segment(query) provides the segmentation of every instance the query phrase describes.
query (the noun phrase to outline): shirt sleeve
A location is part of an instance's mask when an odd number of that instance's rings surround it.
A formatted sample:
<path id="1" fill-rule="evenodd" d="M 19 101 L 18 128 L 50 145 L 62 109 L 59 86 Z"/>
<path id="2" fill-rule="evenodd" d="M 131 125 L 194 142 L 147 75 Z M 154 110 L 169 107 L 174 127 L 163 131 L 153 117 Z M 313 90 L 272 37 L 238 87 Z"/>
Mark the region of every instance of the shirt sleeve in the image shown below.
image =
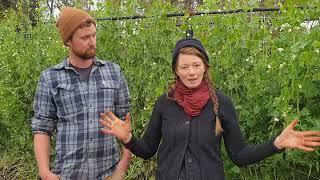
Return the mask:
<path id="1" fill-rule="evenodd" d="M 226 149 L 229 157 L 237 166 L 244 166 L 256 163 L 276 153 L 281 152 L 281 150 L 277 149 L 273 144 L 274 138 L 263 144 L 254 145 L 250 145 L 246 144 L 245 140 L 241 132 L 237 116 L 236 111 L 232 102 L 229 98 L 223 97 L 221 101 L 219 99 L 219 103 L 221 102 L 222 107 L 221 108 L 222 121 L 223 123 L 222 125 L 224 130 L 223 135 L 224 140 Z"/>
<path id="2" fill-rule="evenodd" d="M 45 73 L 42 73 L 37 88 L 34 99 L 34 107 L 33 105 L 34 112 L 34 116 L 32 120 L 32 130 L 33 134 L 42 133 L 42 134 L 46 134 L 50 136 L 55 131 L 57 122 L 56 107 L 50 89 L 47 78 Z"/>
<path id="3" fill-rule="evenodd" d="M 130 107 L 129 100 L 129 92 L 127 82 L 119 67 L 119 90 L 118 88 L 115 94 L 115 104 L 114 102 L 115 108 L 115 115 L 121 119 L 124 120 L 124 119 L 126 115 L 129 111 Z"/>

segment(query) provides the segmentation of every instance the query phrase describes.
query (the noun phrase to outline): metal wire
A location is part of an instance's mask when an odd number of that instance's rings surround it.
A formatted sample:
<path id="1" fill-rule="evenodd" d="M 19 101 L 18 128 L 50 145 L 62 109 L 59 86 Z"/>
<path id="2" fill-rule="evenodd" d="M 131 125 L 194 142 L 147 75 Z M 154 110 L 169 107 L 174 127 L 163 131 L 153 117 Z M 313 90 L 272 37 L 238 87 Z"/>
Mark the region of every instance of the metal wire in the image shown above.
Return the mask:
<path id="1" fill-rule="evenodd" d="M 210 15 L 221 14 L 232 14 L 236 13 L 255 12 L 280 12 L 280 8 L 278 7 L 270 8 L 264 7 L 260 7 L 262 8 L 255 8 L 247 10 L 243 9 L 227 10 L 219 10 L 204 12 L 195 12 L 192 16 Z M 132 16 L 127 16 L 113 17 L 101 18 L 97 18 L 97 21 L 105 21 L 124 20 L 129 20 L 138 19 L 149 18 L 149 17 L 142 15 L 134 15 Z M 188 15 L 189 14 L 183 13 L 169 13 L 164 15 L 164 16 L 169 17 L 180 17 Z M 300 9 L 316 8 L 318 7 L 299 6 L 295 6 L 295 8 Z M 155 16 L 150 16 L 151 18 Z"/>

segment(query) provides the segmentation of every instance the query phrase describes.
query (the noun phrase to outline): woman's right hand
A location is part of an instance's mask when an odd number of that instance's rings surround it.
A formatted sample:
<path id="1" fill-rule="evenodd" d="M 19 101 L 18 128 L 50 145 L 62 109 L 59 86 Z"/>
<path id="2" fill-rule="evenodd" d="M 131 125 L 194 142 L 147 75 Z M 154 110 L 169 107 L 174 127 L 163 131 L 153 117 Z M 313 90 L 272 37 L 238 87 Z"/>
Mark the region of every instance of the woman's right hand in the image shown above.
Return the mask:
<path id="1" fill-rule="evenodd" d="M 127 113 L 126 118 L 125 116 L 125 121 L 123 121 L 118 118 L 110 111 L 106 111 L 106 113 L 101 113 L 100 116 L 101 114 L 99 121 L 104 127 L 102 130 L 102 132 L 106 134 L 110 134 L 115 136 L 125 143 L 128 143 L 130 140 L 132 136 L 131 131 L 131 126 L 130 113 Z"/>

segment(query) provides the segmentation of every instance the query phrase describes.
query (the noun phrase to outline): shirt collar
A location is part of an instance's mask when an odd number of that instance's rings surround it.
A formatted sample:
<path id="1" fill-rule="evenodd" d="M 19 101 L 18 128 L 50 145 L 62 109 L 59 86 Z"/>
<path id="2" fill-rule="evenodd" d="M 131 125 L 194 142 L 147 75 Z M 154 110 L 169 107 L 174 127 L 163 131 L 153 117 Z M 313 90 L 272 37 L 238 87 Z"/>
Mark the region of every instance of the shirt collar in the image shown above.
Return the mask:
<path id="1" fill-rule="evenodd" d="M 59 70 L 64 69 L 71 69 L 69 59 L 68 61 L 68 57 L 67 57 L 63 60 L 64 61 L 54 66 L 53 65 L 53 69 Z M 106 62 L 103 61 L 95 57 L 93 59 L 93 64 L 97 66 L 104 66 Z"/>

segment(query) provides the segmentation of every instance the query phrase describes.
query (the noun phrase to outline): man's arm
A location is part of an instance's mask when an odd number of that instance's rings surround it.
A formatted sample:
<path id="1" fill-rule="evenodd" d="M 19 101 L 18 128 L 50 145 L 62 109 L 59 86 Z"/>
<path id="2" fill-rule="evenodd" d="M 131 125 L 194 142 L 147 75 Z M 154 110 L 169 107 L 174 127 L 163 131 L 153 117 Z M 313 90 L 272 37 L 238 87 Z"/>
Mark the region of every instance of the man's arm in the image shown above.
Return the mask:
<path id="1" fill-rule="evenodd" d="M 59 177 L 51 172 L 49 167 L 50 155 L 50 138 L 51 134 L 55 132 L 56 126 L 56 107 L 52 96 L 50 92 L 50 87 L 48 81 L 48 76 L 46 73 L 42 73 L 38 85 L 34 100 L 34 116 L 32 120 L 32 129 L 34 136 L 34 149 L 35 155 L 39 170 L 39 176 L 44 180 L 59 179 Z"/>
<path id="2" fill-rule="evenodd" d="M 122 157 L 117 166 L 115 170 L 112 174 L 112 175 L 104 179 L 106 180 L 124 180 L 129 166 L 130 165 L 131 157 L 132 153 L 127 149 L 124 146 L 122 149 Z"/>
<path id="3" fill-rule="evenodd" d="M 59 179 L 59 177 L 51 172 L 50 169 L 49 165 L 50 153 L 50 136 L 46 134 L 35 134 L 34 137 L 34 150 L 37 163 L 39 170 L 39 176 L 44 180 Z"/>

